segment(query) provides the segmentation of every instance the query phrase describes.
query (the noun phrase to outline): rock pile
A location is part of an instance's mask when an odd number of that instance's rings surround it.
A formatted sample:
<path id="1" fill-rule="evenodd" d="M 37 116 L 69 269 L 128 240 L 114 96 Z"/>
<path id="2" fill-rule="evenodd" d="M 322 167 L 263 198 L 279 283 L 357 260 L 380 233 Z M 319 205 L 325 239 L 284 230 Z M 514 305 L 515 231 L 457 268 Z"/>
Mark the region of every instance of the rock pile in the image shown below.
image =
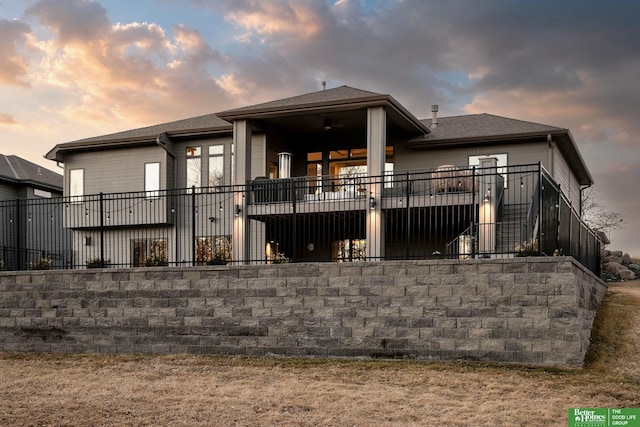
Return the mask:
<path id="1" fill-rule="evenodd" d="M 612 251 L 604 249 L 602 253 L 602 276 L 605 281 L 615 281 L 632 280 L 640 276 L 640 265 L 634 263 L 629 254 L 625 254 L 621 251 Z"/>

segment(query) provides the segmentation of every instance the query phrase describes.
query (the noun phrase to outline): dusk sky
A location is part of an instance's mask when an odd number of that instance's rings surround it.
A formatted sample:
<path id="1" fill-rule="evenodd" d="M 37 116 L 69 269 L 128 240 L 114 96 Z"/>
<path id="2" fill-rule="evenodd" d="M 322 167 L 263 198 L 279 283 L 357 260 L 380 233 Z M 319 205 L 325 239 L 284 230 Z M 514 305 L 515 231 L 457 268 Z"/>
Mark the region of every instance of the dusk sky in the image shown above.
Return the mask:
<path id="1" fill-rule="evenodd" d="M 440 104 L 440 116 L 485 112 L 570 129 L 596 182 L 595 188 L 604 206 L 623 215 L 625 226 L 611 235 L 612 247 L 640 257 L 640 116 L 640 1 L 581 1 L 369 0 L 64 0 L 0 0 L 0 153 L 17 155 L 54 170 L 63 171 L 42 157 L 54 144 L 210 113 L 322 89 L 321 82 L 326 80 L 328 88 L 344 85 L 391 95 L 419 118 L 430 118 L 430 104 Z"/>

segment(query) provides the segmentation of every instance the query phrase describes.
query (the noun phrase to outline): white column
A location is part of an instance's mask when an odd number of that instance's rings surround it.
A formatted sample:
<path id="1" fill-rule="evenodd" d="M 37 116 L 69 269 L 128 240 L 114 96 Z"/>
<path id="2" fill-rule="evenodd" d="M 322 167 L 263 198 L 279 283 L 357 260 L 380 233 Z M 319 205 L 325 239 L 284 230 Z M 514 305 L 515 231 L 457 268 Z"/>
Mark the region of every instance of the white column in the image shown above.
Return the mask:
<path id="1" fill-rule="evenodd" d="M 251 154 L 251 142 L 252 132 L 249 124 L 247 120 L 239 120 L 233 122 L 234 164 L 234 169 L 235 173 L 233 185 L 237 186 L 234 196 L 234 211 L 232 249 L 232 257 L 234 261 L 239 260 L 248 260 L 250 252 L 249 249 L 249 223 L 247 215 L 247 207 L 248 201 L 245 196 L 245 186 L 250 178 Z"/>
<path id="2" fill-rule="evenodd" d="M 386 156 L 386 110 L 382 107 L 372 107 L 367 110 L 367 170 L 370 177 L 376 177 L 369 185 L 369 200 L 366 215 L 366 237 L 367 259 L 376 260 L 380 260 L 384 258 L 384 220 L 382 208 L 383 175 Z"/>
<path id="3" fill-rule="evenodd" d="M 496 216 L 498 192 L 497 183 L 497 158 L 493 157 L 481 157 L 479 160 L 479 210 L 478 251 L 480 257 L 489 257 L 495 252 L 496 246 Z"/>

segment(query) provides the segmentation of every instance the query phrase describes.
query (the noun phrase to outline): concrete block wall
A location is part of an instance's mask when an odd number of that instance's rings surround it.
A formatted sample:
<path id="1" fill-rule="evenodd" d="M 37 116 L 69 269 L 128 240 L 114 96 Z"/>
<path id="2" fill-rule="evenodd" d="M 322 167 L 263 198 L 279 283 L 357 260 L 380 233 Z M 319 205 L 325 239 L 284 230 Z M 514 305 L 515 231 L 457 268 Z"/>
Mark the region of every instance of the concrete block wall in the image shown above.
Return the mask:
<path id="1" fill-rule="evenodd" d="M 0 351 L 135 353 L 178 353 L 438 359 L 461 359 L 569 367 L 582 367 L 595 312 L 606 291 L 606 285 L 569 257 L 416 261 L 337 264 L 288 264 L 261 266 L 216 266 L 181 268 L 165 267 L 17 272 L 0 272 Z"/>

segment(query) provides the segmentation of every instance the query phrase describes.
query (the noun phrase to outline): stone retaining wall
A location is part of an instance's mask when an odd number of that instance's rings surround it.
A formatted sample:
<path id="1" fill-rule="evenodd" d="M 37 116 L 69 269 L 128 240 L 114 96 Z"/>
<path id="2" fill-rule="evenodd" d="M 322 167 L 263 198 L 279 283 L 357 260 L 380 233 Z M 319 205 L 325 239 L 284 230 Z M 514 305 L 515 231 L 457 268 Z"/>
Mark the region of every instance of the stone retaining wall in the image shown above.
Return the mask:
<path id="1" fill-rule="evenodd" d="M 177 268 L 168 267 L 17 272 L 0 272 L 0 351 L 135 353 L 176 353 L 439 359 L 463 359 L 569 367 L 582 367 L 595 312 L 607 289 L 603 283 L 570 257 L 485 260 L 392 261 L 375 263 L 327 264 L 298 264 Z"/>

